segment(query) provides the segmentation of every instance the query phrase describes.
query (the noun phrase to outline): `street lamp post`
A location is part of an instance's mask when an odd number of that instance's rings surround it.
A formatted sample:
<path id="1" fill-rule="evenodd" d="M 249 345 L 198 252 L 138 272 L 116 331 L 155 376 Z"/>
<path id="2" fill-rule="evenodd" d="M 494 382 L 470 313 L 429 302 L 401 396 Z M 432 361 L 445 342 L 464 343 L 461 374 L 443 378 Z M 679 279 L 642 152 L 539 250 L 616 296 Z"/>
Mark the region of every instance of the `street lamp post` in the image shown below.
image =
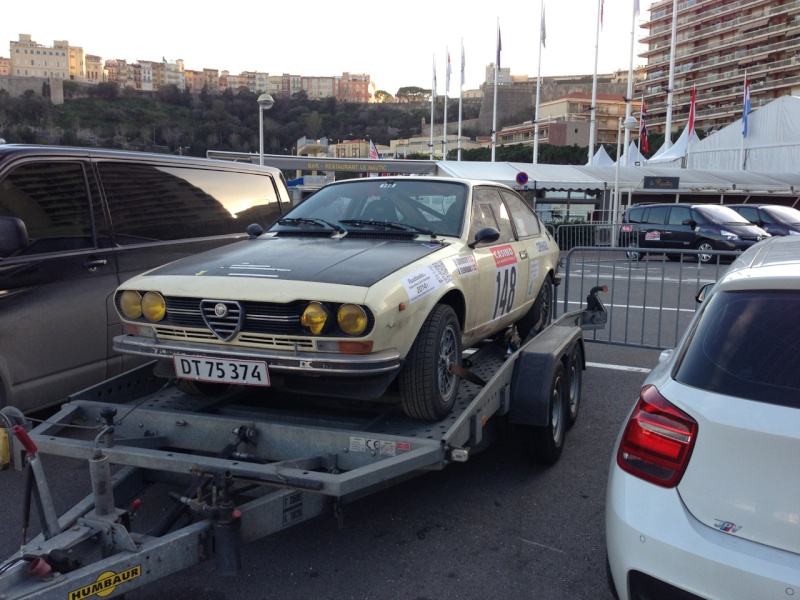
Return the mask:
<path id="1" fill-rule="evenodd" d="M 274 104 L 274 99 L 269 93 L 264 93 L 259 96 L 257 100 L 259 107 L 259 142 L 260 140 L 259 149 L 259 163 L 262 167 L 264 164 L 264 149 L 263 126 L 263 110 L 269 110 Z"/>

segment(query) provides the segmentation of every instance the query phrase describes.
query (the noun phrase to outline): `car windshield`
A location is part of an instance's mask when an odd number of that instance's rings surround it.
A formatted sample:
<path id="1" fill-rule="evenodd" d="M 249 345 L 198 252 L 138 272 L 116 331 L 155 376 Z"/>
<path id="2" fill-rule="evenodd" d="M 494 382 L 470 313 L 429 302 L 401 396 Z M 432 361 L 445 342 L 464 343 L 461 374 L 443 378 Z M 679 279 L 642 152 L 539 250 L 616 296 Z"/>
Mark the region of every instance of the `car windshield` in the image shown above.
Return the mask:
<path id="1" fill-rule="evenodd" d="M 738 292 L 719 292 L 710 298 L 677 369 L 675 379 L 687 385 L 717 393 L 767 403 L 800 408 L 800 371 L 794 361 L 800 345 L 797 333 L 800 328 L 800 292 L 776 290 L 750 290 Z"/>
<path id="2" fill-rule="evenodd" d="M 774 222 L 795 225 L 800 225 L 800 211 L 790 207 L 774 206 L 762 209 L 773 218 Z"/>
<path id="3" fill-rule="evenodd" d="M 738 213 L 732 209 L 727 207 L 715 205 L 706 205 L 701 207 L 695 207 L 695 211 L 704 217 L 710 223 L 744 225 L 750 225 L 750 222 L 748 221 Z"/>
<path id="4" fill-rule="evenodd" d="M 283 231 L 307 228 L 318 231 L 325 229 L 342 232 L 379 230 L 383 232 L 387 230 L 448 236 L 459 236 L 462 232 L 468 187 L 462 183 L 426 180 L 414 178 L 391 178 L 382 177 L 360 179 L 330 185 L 322 188 L 288 213 L 272 227 L 270 231 Z"/>

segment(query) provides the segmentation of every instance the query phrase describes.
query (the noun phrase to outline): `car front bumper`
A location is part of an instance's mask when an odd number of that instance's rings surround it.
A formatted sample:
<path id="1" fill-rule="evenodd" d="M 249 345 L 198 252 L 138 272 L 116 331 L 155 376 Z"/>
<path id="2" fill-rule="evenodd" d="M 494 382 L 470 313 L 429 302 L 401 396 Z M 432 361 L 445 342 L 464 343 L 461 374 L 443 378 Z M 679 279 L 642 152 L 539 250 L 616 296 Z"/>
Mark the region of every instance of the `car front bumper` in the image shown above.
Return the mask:
<path id="1" fill-rule="evenodd" d="M 785 598 L 800 594 L 800 555 L 772 548 L 719 531 L 696 520 L 685 507 L 676 489 L 666 489 L 653 485 L 622 471 L 612 459 L 607 489 L 605 518 L 607 551 L 610 569 L 620 600 L 661 596 L 654 592 L 672 586 L 700 597 L 726 599 Z M 669 594 L 676 599 L 681 595 Z"/>

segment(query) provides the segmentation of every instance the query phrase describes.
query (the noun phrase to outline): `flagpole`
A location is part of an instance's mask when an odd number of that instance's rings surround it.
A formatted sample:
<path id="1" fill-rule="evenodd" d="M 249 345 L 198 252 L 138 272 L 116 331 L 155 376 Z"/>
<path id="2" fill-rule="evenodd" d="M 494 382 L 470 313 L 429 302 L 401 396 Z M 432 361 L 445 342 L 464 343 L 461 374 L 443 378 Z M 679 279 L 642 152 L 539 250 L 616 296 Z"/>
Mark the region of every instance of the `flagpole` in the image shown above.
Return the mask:
<path id="1" fill-rule="evenodd" d="M 665 128 L 664 150 L 669 149 L 672 145 L 671 137 L 672 119 L 672 112 L 674 93 L 674 83 L 676 39 L 677 23 L 677 0 L 673 0 L 673 14 L 671 36 L 670 64 L 668 87 L 667 110 Z"/>
<path id="2" fill-rule="evenodd" d="M 450 62 L 449 47 L 446 46 L 446 84 L 444 100 L 444 112 L 443 133 L 442 138 L 443 156 L 442 160 L 447 160 L 447 118 L 448 100 L 450 77 Z"/>
<path id="3" fill-rule="evenodd" d="M 596 30 L 595 60 L 594 69 L 592 95 L 590 110 L 590 129 L 588 155 L 587 165 L 591 165 L 592 163 L 596 141 L 596 119 L 598 72 L 599 40 L 602 18 L 602 12 L 603 0 L 598 0 L 598 16 Z"/>
<path id="4" fill-rule="evenodd" d="M 433 55 L 433 72 L 432 83 L 431 106 L 430 133 L 430 144 L 429 159 L 434 161 L 434 112 L 436 96 L 436 76 L 435 55 Z"/>
<path id="5" fill-rule="evenodd" d="M 538 164 L 539 121 L 540 96 L 541 82 L 541 67 L 542 49 L 544 46 L 544 0 L 541 1 L 541 17 L 539 43 L 539 53 L 537 77 L 536 98 L 534 124 L 533 164 Z"/>
<path id="6" fill-rule="evenodd" d="M 742 118 L 742 130 L 741 147 L 740 160 L 741 170 L 745 170 L 746 162 L 746 158 L 744 144 L 748 131 L 748 115 L 750 111 L 750 106 L 749 83 L 747 74 L 747 70 L 745 70 L 744 79 L 743 101 Z"/>
<path id="7" fill-rule="evenodd" d="M 464 70 L 465 65 L 464 56 L 463 37 L 461 40 L 461 68 L 460 79 L 459 102 L 458 134 L 457 149 L 457 160 L 461 162 L 461 153 L 462 145 L 461 147 L 462 125 L 462 104 L 464 80 L 465 75 Z"/>
<path id="8" fill-rule="evenodd" d="M 500 58 L 501 46 L 499 22 L 499 16 L 497 19 L 497 55 L 494 70 L 494 88 L 493 111 L 492 133 L 491 142 L 491 162 L 495 162 L 496 147 L 497 107 L 498 74 Z"/>
<path id="9" fill-rule="evenodd" d="M 637 154 L 641 159 L 641 152 L 642 130 L 642 123 L 644 123 L 644 94 L 642 94 L 642 97 L 640 111 L 640 126 L 639 135 L 637 141 Z"/>
<path id="10" fill-rule="evenodd" d="M 626 123 L 631 116 L 632 110 L 633 80 L 634 37 L 636 17 L 638 13 L 638 0 L 634 0 L 633 4 L 631 32 L 630 59 L 628 77 L 628 81 L 626 101 Z M 628 148 L 630 143 L 630 128 L 626 126 L 624 136 L 624 146 L 623 155 L 625 158 L 624 166 L 628 166 L 629 156 Z"/>

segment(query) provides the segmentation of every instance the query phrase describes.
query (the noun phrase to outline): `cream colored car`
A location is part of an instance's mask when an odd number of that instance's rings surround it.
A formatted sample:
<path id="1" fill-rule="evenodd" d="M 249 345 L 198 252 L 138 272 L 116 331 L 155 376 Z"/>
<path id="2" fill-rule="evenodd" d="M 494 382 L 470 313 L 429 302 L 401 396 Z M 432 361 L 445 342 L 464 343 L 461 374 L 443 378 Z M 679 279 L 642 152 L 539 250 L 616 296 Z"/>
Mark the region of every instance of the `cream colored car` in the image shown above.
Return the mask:
<path id="1" fill-rule="evenodd" d="M 115 350 L 161 359 L 159 373 L 176 379 L 184 390 L 201 393 L 208 383 L 269 386 L 286 391 L 329 397 L 399 402 L 408 416 L 437 421 L 449 413 L 455 402 L 459 380 L 450 367 L 461 363 L 462 350 L 515 325 L 522 339 L 549 323 L 552 313 L 553 287 L 557 282 L 558 246 L 529 206 L 514 190 L 497 183 L 432 177 L 380 177 L 341 181 L 324 187 L 287 214 L 266 232 L 256 225 L 248 227 L 251 239 L 160 267 L 124 283 L 114 296 L 126 333 L 114 339 Z"/>

